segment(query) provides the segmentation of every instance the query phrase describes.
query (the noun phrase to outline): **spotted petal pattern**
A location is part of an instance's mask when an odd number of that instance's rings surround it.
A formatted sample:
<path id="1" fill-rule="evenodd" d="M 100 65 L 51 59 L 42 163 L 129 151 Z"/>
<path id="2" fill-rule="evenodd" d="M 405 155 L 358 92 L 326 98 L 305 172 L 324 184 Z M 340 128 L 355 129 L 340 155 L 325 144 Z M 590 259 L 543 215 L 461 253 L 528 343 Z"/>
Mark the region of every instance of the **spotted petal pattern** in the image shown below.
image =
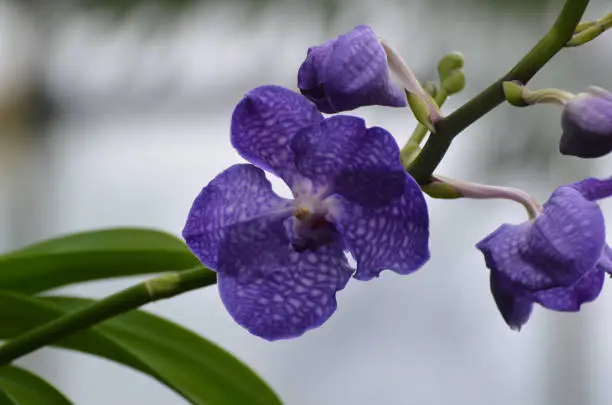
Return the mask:
<path id="1" fill-rule="evenodd" d="M 406 105 L 405 95 L 390 79 L 386 55 L 377 37 L 370 27 L 361 25 L 346 33 L 319 46 L 310 48 L 306 58 L 298 73 L 298 86 L 301 92 L 315 102 L 320 111 L 327 113 L 333 113 L 352 110 L 361 106 L 378 105 L 401 107 Z"/>
<path id="2" fill-rule="evenodd" d="M 529 262 L 525 257 L 529 257 L 530 249 L 527 239 L 532 223 L 526 222 L 518 225 L 503 224 L 492 233 L 479 242 L 476 246 L 483 254 L 487 267 L 494 273 L 500 273 L 512 283 L 515 284 L 528 291 L 551 288 L 555 285 L 553 277 L 545 272 L 540 270 L 537 266 Z"/>
<path id="3" fill-rule="evenodd" d="M 283 178 L 290 186 L 293 182 L 294 172 L 293 154 L 289 146 L 292 138 L 301 129 L 319 122 L 324 119 L 314 105 L 305 98 L 294 92 L 278 86 L 260 86 L 247 93 L 234 110 L 231 126 L 231 138 L 232 144 L 245 159 L 263 169 L 271 172 Z"/>
<path id="4" fill-rule="evenodd" d="M 532 298 L 546 308 L 559 311 L 578 311 L 583 303 L 591 302 L 599 296 L 604 283 L 605 273 L 601 267 L 597 266 L 579 278 L 570 286 L 557 287 L 547 290 L 535 291 Z"/>
<path id="5" fill-rule="evenodd" d="M 567 186 L 576 189 L 587 201 L 595 201 L 612 196 L 612 177 L 604 179 L 590 178 L 586 178 L 578 182 L 572 183 Z"/>
<path id="6" fill-rule="evenodd" d="M 605 232 L 604 217 L 597 203 L 585 199 L 574 187 L 559 187 L 543 207 L 543 213 L 538 216 L 529 234 L 528 241 L 530 248 L 531 261 L 548 274 L 553 275 L 555 279 L 565 284 L 575 281 L 577 277 L 584 274 L 590 270 L 597 264 L 605 245 Z"/>
<path id="7" fill-rule="evenodd" d="M 193 204 L 183 231 L 183 236 L 192 251 L 204 265 L 217 270 L 220 270 L 220 258 L 222 247 L 242 238 L 246 241 L 252 235 L 259 235 L 259 230 L 264 229 L 268 232 L 275 232 L 267 225 L 282 221 L 278 219 L 291 215 L 292 210 L 289 202 L 276 195 L 272 190 L 270 182 L 266 179 L 265 174 L 261 169 L 249 164 L 239 164 L 230 167 L 219 175 L 203 188 Z M 242 247 L 247 250 L 244 243 Z"/>
<path id="8" fill-rule="evenodd" d="M 335 293 L 344 288 L 353 271 L 349 266 L 339 244 L 331 244 L 320 248 L 315 252 L 308 251 L 299 253 L 286 249 L 284 254 L 278 255 L 272 263 L 277 268 L 273 272 L 244 281 L 227 274 L 219 274 L 218 284 L 222 300 L 228 311 L 237 322 L 254 334 L 269 340 L 273 340 L 296 337 L 308 330 L 319 326 L 331 316 L 337 306 Z"/>
<path id="9" fill-rule="evenodd" d="M 612 273 L 612 250 L 607 244 L 596 266 L 579 278 L 568 288 L 558 287 L 547 290 L 537 291 L 533 294 L 534 300 L 543 306 L 550 309 L 562 311 L 578 311 L 583 303 L 590 302 L 596 299 L 599 295 L 603 286 L 606 273 Z"/>
<path id="10" fill-rule="evenodd" d="M 354 277 L 360 280 L 369 280 L 378 276 L 382 270 L 389 269 L 401 274 L 408 274 L 420 268 L 430 257 L 428 245 L 429 235 L 429 221 L 425 199 L 416 182 L 410 177 L 406 175 L 403 194 L 397 199 L 386 206 L 378 208 L 367 207 L 353 203 L 339 196 L 335 197 L 339 208 L 335 214 L 338 226 L 348 248 L 355 258 L 357 263 L 357 269 Z"/>
<path id="11" fill-rule="evenodd" d="M 585 179 L 586 180 L 558 188 L 543 207 L 543 212 L 534 220 L 517 225 L 504 224 L 477 244 L 477 248 L 483 253 L 487 266 L 491 271 L 492 291 L 498 307 L 507 323 L 514 328 L 519 328 L 530 317 L 527 302 L 536 302 L 549 309 L 560 311 L 578 311 L 583 303 L 593 301 L 600 293 L 606 272 L 612 271 L 612 252 L 605 242 L 604 217 L 595 199 L 607 196 L 610 190 L 609 180 Z"/>
<path id="12" fill-rule="evenodd" d="M 339 115 L 329 118 L 317 125 L 303 129 L 292 140 L 291 147 L 294 153 L 296 167 L 300 174 L 314 182 L 319 187 L 332 187 L 329 191 L 342 195 L 346 200 L 370 207 L 382 207 L 401 196 L 404 192 L 405 178 L 408 176 L 400 162 L 399 149 L 391 134 L 379 127 L 366 128 L 364 120 L 355 117 Z"/>

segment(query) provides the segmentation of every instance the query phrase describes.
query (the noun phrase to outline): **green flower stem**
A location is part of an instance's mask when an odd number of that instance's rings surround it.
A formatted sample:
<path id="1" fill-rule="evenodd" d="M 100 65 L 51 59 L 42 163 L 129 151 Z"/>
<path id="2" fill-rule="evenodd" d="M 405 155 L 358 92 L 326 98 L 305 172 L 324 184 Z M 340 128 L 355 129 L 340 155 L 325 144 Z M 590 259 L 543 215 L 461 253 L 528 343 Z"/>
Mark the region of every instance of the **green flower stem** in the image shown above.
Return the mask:
<path id="1" fill-rule="evenodd" d="M 416 157 L 420 151 L 420 146 L 423 140 L 429 131 L 429 129 L 423 124 L 419 123 L 412 134 L 409 139 L 400 152 L 400 159 L 406 168 Z M 434 99 L 435 102 L 440 108 L 448 97 L 448 94 L 440 87 Z"/>
<path id="2" fill-rule="evenodd" d="M 566 45 L 568 47 L 572 47 L 582 45 L 591 41 L 609 29 L 612 29 L 612 13 L 609 14 L 596 21 L 587 22 L 580 26 L 582 23 L 577 28 L 575 33 L 571 39 Z"/>
<path id="3" fill-rule="evenodd" d="M 204 267 L 197 267 L 180 272 L 169 273 L 135 285 L 92 304 L 82 309 L 60 317 L 55 320 L 31 330 L 9 341 L 0 347 L 0 364 L 7 364 L 25 355 L 67 336 L 86 329 L 105 320 L 137 308 L 145 304 L 173 296 L 216 283 L 216 273 Z"/>
<path id="4" fill-rule="evenodd" d="M 502 84 L 506 81 L 516 81 L 525 84 L 554 56 L 561 50 L 572 37 L 590 0 L 566 0 L 564 5 L 556 21 L 545 36 L 508 73 L 461 107 L 445 118 L 436 123 L 436 134 L 428 139 L 422 151 L 410 165 L 407 171 L 421 184 L 428 184 L 431 180 L 431 176 L 449 148 L 455 136 L 500 104 L 505 100 Z"/>

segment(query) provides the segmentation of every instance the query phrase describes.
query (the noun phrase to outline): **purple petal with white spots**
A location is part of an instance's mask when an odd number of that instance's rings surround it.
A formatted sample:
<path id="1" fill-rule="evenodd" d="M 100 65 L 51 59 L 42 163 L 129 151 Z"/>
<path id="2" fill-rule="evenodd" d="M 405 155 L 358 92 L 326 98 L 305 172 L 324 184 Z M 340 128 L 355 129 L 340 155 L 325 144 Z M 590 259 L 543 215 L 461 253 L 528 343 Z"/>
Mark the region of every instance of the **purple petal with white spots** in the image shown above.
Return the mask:
<path id="1" fill-rule="evenodd" d="M 274 193 L 262 170 L 250 164 L 239 164 L 230 167 L 215 178 L 201 191 L 194 202 L 187 219 L 183 234 L 188 246 L 204 265 L 219 271 L 219 260 L 224 245 L 240 243 L 244 252 L 248 252 L 252 248 L 252 240 L 260 237 L 267 238 L 266 233 L 278 231 L 269 225 L 280 222 L 293 213 L 290 202 L 281 198 Z"/>
<path id="2" fill-rule="evenodd" d="M 232 225 L 226 228 L 218 250 L 218 262 L 216 272 L 235 276 L 241 283 L 273 272 L 283 268 L 284 264 L 279 258 L 285 255 L 291 245 L 291 241 L 284 225 L 288 215 L 266 215 Z"/>
<path id="3" fill-rule="evenodd" d="M 612 196 L 612 178 L 601 179 L 593 178 L 585 178 L 585 179 L 568 185 L 565 187 L 571 187 L 577 190 L 583 197 L 589 201 L 595 201 Z"/>
<path id="4" fill-rule="evenodd" d="M 529 254 L 531 262 L 564 285 L 572 284 L 576 279 L 590 270 L 597 264 L 605 245 L 605 231 L 604 218 L 600 208 L 597 203 L 585 199 L 575 188 L 564 186 L 557 189 L 543 207 L 543 213 L 537 217 L 529 233 Z"/>
<path id="5" fill-rule="evenodd" d="M 530 255 L 528 241 L 528 236 L 532 225 L 529 221 L 518 225 L 503 224 L 475 246 L 482 252 L 487 266 L 493 273 L 499 273 L 505 277 L 518 288 L 527 291 L 534 291 L 540 289 L 553 287 L 556 283 L 552 277 L 527 260 Z"/>
<path id="6" fill-rule="evenodd" d="M 321 188 L 330 188 L 329 193 L 337 193 L 343 196 L 346 200 L 370 207 L 381 207 L 400 197 L 404 192 L 406 173 L 400 161 L 398 146 L 391 134 L 379 127 L 366 128 L 364 120 L 356 117 L 339 115 L 329 118 L 317 125 L 303 129 L 293 138 L 291 146 L 295 156 L 296 167 L 300 174 L 314 182 L 315 186 Z"/>
<path id="7" fill-rule="evenodd" d="M 333 113 L 352 110 L 361 106 L 378 105 L 401 107 L 406 105 L 405 96 L 399 87 L 391 81 L 386 55 L 377 37 L 370 27 L 361 25 L 347 33 L 326 42 L 319 46 L 310 48 L 306 59 L 298 73 L 298 86 L 303 94 L 315 102 L 320 111 L 327 113 Z"/>
<path id="8" fill-rule="evenodd" d="M 522 326 L 527 322 L 533 309 L 533 303 L 531 298 L 525 296 L 524 292 L 517 291 L 511 281 L 503 274 L 495 272 L 491 272 L 490 279 L 490 286 L 493 297 L 500 312 L 506 323 L 514 330 L 520 330 Z"/>
<path id="9" fill-rule="evenodd" d="M 301 129 L 319 122 L 324 119 L 314 105 L 304 97 L 290 90 L 277 86 L 260 86 L 248 92 L 235 108 L 232 118 L 231 129 L 231 143 L 245 159 L 256 165 L 281 177 L 291 186 L 295 170 L 293 160 L 293 155 L 289 145 L 293 136 Z"/>
<path id="10" fill-rule="evenodd" d="M 273 265 L 278 268 L 270 273 L 253 278 L 244 282 L 230 275 L 220 274 L 218 280 L 220 295 L 228 311 L 235 320 L 253 334 L 268 340 L 286 339 L 299 336 L 308 330 L 319 326 L 331 316 L 337 307 L 335 293 L 344 288 L 353 271 L 348 265 L 340 244 L 332 244 L 321 247 L 315 252 L 310 251 L 297 253 L 287 249 L 284 255 L 278 255 Z"/>
<path id="11" fill-rule="evenodd" d="M 578 311 L 583 303 L 591 302 L 598 297 L 602 289 L 605 276 L 605 271 L 601 266 L 597 266 L 580 277 L 573 285 L 569 286 L 556 287 L 548 290 L 537 291 L 533 293 L 534 300 L 546 308 L 559 311 Z"/>
<path id="12" fill-rule="evenodd" d="M 353 203 L 338 195 L 333 197 L 338 208 L 333 214 L 339 230 L 342 235 L 349 250 L 357 261 L 357 268 L 354 278 L 361 280 L 369 280 L 379 276 L 380 272 L 386 269 L 392 270 L 400 274 L 408 274 L 420 268 L 430 257 L 428 245 L 429 235 L 429 221 L 426 203 L 423 195 L 417 183 L 409 176 L 405 176 L 405 183 L 402 195 L 394 201 L 383 207 L 373 208 Z"/>

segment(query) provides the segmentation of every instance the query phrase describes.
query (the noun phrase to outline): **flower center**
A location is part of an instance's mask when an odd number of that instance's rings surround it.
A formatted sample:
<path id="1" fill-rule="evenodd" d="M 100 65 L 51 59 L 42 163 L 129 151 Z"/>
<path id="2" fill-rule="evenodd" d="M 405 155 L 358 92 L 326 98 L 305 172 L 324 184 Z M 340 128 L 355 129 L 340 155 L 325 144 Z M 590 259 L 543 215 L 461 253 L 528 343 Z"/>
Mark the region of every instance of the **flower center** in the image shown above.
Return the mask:
<path id="1" fill-rule="evenodd" d="M 295 218 L 296 218 L 301 221 L 305 221 L 311 218 L 312 215 L 308 207 L 304 206 L 298 206 L 295 210 Z"/>
<path id="2" fill-rule="evenodd" d="M 324 201 L 321 201 L 316 198 L 308 198 L 301 201 L 296 201 L 296 207 L 294 213 L 292 230 L 291 235 L 292 247 L 297 252 L 302 252 L 308 250 L 315 251 L 320 247 L 336 240 L 339 235 L 334 224 L 327 219 L 328 215 L 328 210 Z"/>

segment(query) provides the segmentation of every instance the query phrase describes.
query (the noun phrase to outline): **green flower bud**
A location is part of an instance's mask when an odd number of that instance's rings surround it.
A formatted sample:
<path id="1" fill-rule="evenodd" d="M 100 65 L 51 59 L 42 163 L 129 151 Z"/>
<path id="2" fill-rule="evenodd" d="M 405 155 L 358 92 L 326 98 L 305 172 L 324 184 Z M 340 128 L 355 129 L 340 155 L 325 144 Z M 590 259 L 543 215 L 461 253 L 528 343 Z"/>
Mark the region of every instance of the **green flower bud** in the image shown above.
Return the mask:
<path id="1" fill-rule="evenodd" d="M 450 95 L 455 94 L 463 90 L 465 86 L 465 76 L 462 70 L 457 69 L 453 71 L 448 74 L 442 82 L 442 87 L 447 94 Z"/>
<path id="2" fill-rule="evenodd" d="M 454 52 L 444 56 L 438 64 L 438 73 L 441 81 L 443 82 L 447 76 L 448 76 L 456 70 L 462 69 L 464 65 L 464 59 L 462 54 L 458 52 Z"/>

